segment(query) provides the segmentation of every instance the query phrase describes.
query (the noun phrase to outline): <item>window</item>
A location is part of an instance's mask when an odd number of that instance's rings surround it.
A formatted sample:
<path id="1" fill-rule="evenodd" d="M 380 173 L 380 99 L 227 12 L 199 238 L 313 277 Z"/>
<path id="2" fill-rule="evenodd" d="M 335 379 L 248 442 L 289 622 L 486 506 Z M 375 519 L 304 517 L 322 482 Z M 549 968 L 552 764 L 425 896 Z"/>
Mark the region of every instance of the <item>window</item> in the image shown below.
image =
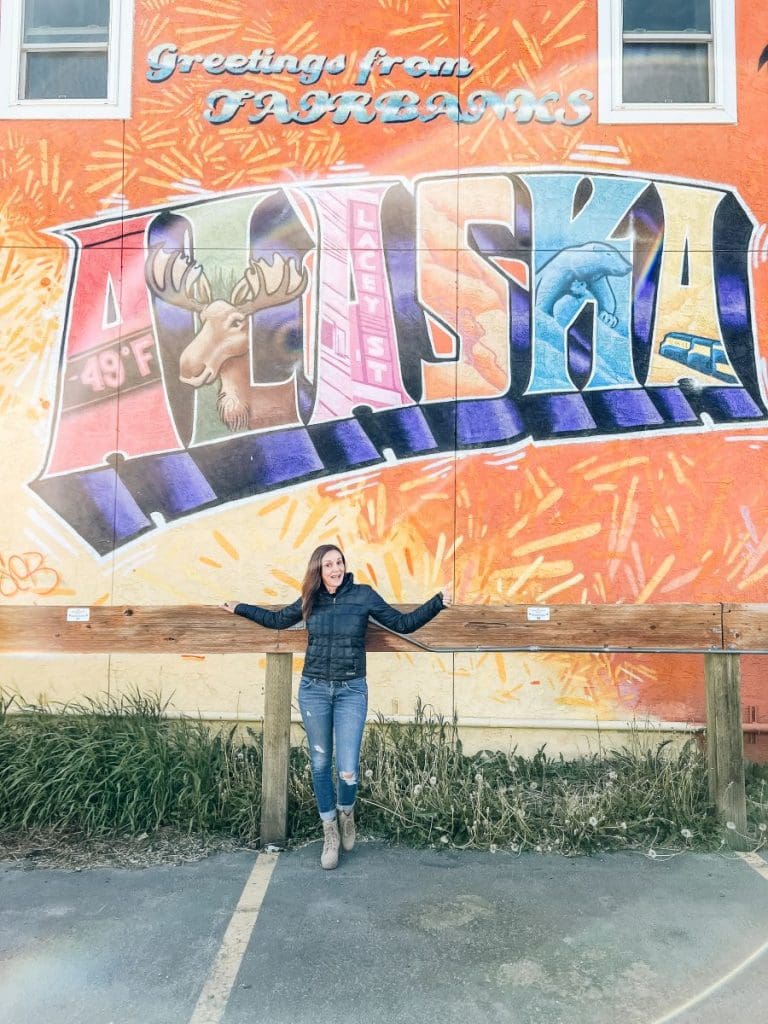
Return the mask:
<path id="1" fill-rule="evenodd" d="M 7 0 L 2 4 L 0 22 L 0 117 L 25 119 L 42 118 L 127 118 L 130 113 L 131 48 L 133 0 Z"/>
<path id="2" fill-rule="evenodd" d="M 599 0 L 599 120 L 606 123 L 729 123 L 736 122 L 734 0 Z"/>

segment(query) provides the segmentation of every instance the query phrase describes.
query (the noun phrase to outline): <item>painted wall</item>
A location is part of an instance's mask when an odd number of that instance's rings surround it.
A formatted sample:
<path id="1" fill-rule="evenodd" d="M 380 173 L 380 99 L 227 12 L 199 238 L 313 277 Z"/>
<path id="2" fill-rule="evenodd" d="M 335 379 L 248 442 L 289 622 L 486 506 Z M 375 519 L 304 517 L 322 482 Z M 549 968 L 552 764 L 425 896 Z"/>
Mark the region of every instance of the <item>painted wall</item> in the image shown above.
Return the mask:
<path id="1" fill-rule="evenodd" d="M 765 187 L 768 69 L 757 67 L 764 40 L 752 5 L 738 4 L 737 125 L 600 125 L 597 118 L 597 5 L 559 0 L 521 5 L 381 0 L 361 15 L 356 3 L 279 5 L 254 17 L 252 5 L 235 0 L 178 6 L 164 0 L 136 0 L 132 119 L 0 123 L 0 404 L 3 447 L 0 601 L 21 604 L 214 604 L 229 597 L 272 604 L 294 599 L 311 547 L 327 540 L 342 545 L 358 581 L 373 583 L 391 602 L 413 602 L 451 584 L 460 604 L 763 601 L 768 570 Z M 372 657 L 372 708 L 407 715 L 418 695 L 441 711 L 475 721 L 701 721 L 704 712 L 701 658 L 517 655 Z M 134 688 L 159 689 L 181 710 L 256 717 L 262 710 L 260 669 L 247 658 L 18 657 L 0 661 L 0 686 L 42 702 Z M 746 660 L 745 699 L 751 717 L 768 723 L 759 659 Z M 526 733 L 529 742 L 567 745 L 574 732 Z"/>

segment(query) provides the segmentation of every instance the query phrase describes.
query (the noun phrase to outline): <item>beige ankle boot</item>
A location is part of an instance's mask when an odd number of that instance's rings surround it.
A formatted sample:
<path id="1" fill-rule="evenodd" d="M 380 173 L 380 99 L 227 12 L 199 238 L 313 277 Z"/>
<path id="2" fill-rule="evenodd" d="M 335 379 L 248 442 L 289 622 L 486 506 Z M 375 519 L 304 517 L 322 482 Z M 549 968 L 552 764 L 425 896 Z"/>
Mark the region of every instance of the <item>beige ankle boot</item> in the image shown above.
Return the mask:
<path id="1" fill-rule="evenodd" d="M 354 814 L 354 810 L 347 811 L 342 810 L 339 816 L 341 839 L 341 844 L 344 851 L 349 852 L 354 848 L 356 836 L 356 830 Z"/>
<path id="2" fill-rule="evenodd" d="M 335 819 L 328 821 L 323 821 L 324 839 L 324 844 L 321 856 L 321 867 L 324 869 L 335 869 L 338 865 L 340 839 L 337 820 Z"/>

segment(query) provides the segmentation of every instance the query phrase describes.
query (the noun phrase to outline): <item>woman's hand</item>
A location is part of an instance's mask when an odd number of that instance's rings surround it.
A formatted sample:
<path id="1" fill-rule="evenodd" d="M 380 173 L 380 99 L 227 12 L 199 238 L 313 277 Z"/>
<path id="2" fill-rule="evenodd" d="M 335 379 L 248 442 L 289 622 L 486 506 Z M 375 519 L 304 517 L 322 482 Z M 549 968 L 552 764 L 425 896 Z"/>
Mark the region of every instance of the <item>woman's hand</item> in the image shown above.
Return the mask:
<path id="1" fill-rule="evenodd" d="M 453 603 L 453 593 L 452 588 L 449 587 L 442 591 L 441 594 L 443 605 L 445 608 L 450 607 Z"/>
<path id="2" fill-rule="evenodd" d="M 231 613 L 234 613 L 236 607 L 239 602 L 233 601 L 227 601 L 222 603 L 219 607 Z"/>

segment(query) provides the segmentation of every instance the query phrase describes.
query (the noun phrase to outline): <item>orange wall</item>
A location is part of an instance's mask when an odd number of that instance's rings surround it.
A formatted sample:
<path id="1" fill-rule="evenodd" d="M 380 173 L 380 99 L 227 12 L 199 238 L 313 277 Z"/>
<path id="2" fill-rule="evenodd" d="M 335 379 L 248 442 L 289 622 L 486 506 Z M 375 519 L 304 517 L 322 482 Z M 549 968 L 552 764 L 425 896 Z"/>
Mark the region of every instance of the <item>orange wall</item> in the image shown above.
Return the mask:
<path id="1" fill-rule="evenodd" d="M 19 603 L 215 603 L 231 596 L 269 604 L 293 598 L 310 548 L 329 539 L 343 545 L 352 569 L 392 601 L 419 601 L 439 587 L 453 586 L 460 603 L 547 603 L 763 601 L 768 573 L 768 485 L 766 481 L 766 132 L 768 68 L 757 69 L 766 34 L 753 5 L 737 4 L 738 122 L 733 125 L 610 125 L 597 123 L 597 16 L 595 3 L 411 3 L 274 5 L 258 12 L 240 0 L 179 6 L 163 0 L 136 3 L 132 118 L 121 121 L 24 121 L 0 123 L 0 310 L 0 404 L 6 459 L 0 544 L 0 601 Z M 418 661 L 422 687 L 439 707 L 481 717 L 702 720 L 701 659 L 522 655 Z M 180 360 L 204 323 L 146 286 L 143 266 L 154 243 L 181 249 L 184 230 L 219 302 L 232 300 L 231 284 L 252 259 L 297 258 L 307 273 L 302 293 L 246 324 L 239 385 L 228 384 L 234 365 L 192 385 Z M 578 125 L 485 112 L 474 125 L 446 117 L 387 124 L 379 107 L 370 123 L 334 123 L 332 110 L 312 124 L 249 123 L 250 100 L 224 124 L 205 121 L 212 90 L 273 90 L 291 113 L 311 91 L 370 93 L 369 111 L 383 94 L 409 89 L 422 117 L 432 92 L 451 93 L 462 110 L 477 89 L 505 95 L 516 88 L 558 95 L 548 108 Z M 187 54 L 244 54 L 271 46 L 277 54 L 339 58 L 345 69 L 308 84 L 295 75 L 213 75 L 199 66 L 150 82 L 148 54 L 165 43 Z M 46 661 L 50 683 L 41 688 L 39 664 L 8 658 L 8 685 L 32 697 L 158 683 L 157 669 L 92 667 L 81 686 L 66 665 Z M 186 661 L 164 667 L 182 708 L 242 705 L 238 687 Z M 364 56 L 375 46 L 392 56 L 465 59 L 472 74 L 414 78 L 401 65 L 355 85 Z M 626 258 L 632 271 L 597 274 L 580 262 L 552 306 L 543 301 L 553 256 L 571 260 L 586 243 Z M 410 662 L 376 666 L 387 701 L 411 700 Z M 675 349 L 667 335 L 696 336 L 725 355 L 703 370 Z M 744 699 L 768 725 L 759 658 L 745 662 Z M 244 388 L 245 420 L 220 415 L 215 400 L 226 387 Z M 562 341 L 587 287 L 592 294 L 579 340 Z M 355 407 L 372 411 L 356 421 L 370 457 L 350 455 Z M 617 181 L 625 183 L 632 228 L 620 224 Z M 434 429 L 435 444 L 416 444 L 412 417 Z M 489 430 L 492 417 L 519 418 L 518 428 Z M 366 322 L 362 294 L 369 286 L 378 304 Z M 375 224 L 367 240 L 356 234 L 356 215 Z M 636 420 L 624 415 L 636 399 L 648 407 Z M 576 405 L 592 417 L 567 422 Z M 580 90 L 585 113 L 566 100 Z M 296 258 L 300 228 L 309 240 Z"/>

